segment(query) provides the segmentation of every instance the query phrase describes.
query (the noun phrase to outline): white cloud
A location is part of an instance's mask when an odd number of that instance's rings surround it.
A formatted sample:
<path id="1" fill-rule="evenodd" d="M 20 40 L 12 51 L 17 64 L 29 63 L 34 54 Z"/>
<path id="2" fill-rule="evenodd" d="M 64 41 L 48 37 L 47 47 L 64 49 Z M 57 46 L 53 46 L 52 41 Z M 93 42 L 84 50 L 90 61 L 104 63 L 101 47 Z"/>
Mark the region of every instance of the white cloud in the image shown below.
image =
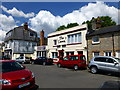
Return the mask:
<path id="1" fill-rule="evenodd" d="M 5 40 L 4 39 L 4 38 L 6 34 L 6 31 L 0 30 L 0 42 Z"/>
<path id="2" fill-rule="evenodd" d="M 12 16 L 8 16 L 1 14 L 0 15 L 0 41 L 3 41 L 4 38 L 6 33 L 7 32 L 15 27 L 16 27 L 16 25 L 13 17 Z"/>
<path id="3" fill-rule="evenodd" d="M 5 7 L 3 6 L 1 6 L 2 10 L 8 13 L 9 14 L 13 15 L 11 16 L 20 17 L 26 17 L 24 18 L 34 17 L 35 14 L 33 12 L 29 13 L 26 14 L 22 11 L 17 10 L 15 7 L 13 9 L 9 10 Z"/>
<path id="4" fill-rule="evenodd" d="M 8 31 L 14 28 L 16 25 L 14 18 L 12 16 L 8 16 L 1 14 L 0 15 L 0 28 L 4 31 Z"/>
<path id="5" fill-rule="evenodd" d="M 31 23 L 31 28 L 37 31 L 38 32 L 39 32 L 43 29 L 45 31 L 46 35 L 49 33 L 50 33 L 56 30 L 56 28 L 57 28 L 62 25 L 67 25 L 69 23 L 73 23 L 77 22 L 77 23 L 81 24 L 85 21 L 93 19 L 91 18 L 93 17 L 104 16 L 108 16 L 112 17 L 113 20 L 117 22 L 118 22 L 118 9 L 114 7 L 111 7 L 107 5 L 103 2 L 102 1 L 98 1 L 95 3 L 90 3 L 87 5 L 83 7 L 78 10 L 74 10 L 73 12 L 69 13 L 62 17 L 58 16 L 54 16 L 53 14 L 48 11 L 43 11 L 43 10 L 39 12 L 36 16 L 30 19 L 29 18 L 30 25 Z"/>

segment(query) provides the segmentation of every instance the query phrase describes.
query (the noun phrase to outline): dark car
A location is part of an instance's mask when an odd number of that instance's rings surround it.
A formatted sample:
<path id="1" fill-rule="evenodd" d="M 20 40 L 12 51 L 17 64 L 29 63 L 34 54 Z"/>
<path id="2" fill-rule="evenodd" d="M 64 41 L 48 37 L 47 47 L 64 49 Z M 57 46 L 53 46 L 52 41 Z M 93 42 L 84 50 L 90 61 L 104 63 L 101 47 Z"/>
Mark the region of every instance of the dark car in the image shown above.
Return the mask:
<path id="1" fill-rule="evenodd" d="M 53 59 L 52 58 L 44 57 L 39 57 L 33 61 L 32 60 L 32 64 L 40 64 L 44 65 L 53 64 Z"/>
<path id="2" fill-rule="evenodd" d="M 108 81 L 104 82 L 100 87 L 99 90 L 120 90 L 120 81 Z"/>

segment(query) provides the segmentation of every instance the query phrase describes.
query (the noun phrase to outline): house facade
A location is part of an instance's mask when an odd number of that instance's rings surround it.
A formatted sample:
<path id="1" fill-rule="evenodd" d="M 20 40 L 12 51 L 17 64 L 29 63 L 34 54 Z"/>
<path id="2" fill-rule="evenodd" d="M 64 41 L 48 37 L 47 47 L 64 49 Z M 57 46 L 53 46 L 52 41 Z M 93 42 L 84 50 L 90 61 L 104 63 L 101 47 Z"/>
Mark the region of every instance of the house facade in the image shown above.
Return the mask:
<path id="1" fill-rule="evenodd" d="M 14 59 L 20 56 L 25 56 L 34 58 L 35 57 L 37 56 L 35 55 L 34 54 L 34 47 L 37 46 L 37 40 L 38 42 L 37 34 L 36 32 L 28 28 L 28 24 L 26 23 L 22 26 L 20 26 L 13 29 L 6 33 L 5 42 L 5 48 L 4 50 L 5 54 L 4 52 L 5 56 L 6 56 L 12 59 Z"/>
<path id="2" fill-rule="evenodd" d="M 87 51 L 86 47 L 87 47 L 86 37 L 87 29 L 87 25 L 85 24 L 83 25 L 82 25 L 71 28 L 59 31 L 58 31 L 48 34 L 48 48 L 47 46 L 48 53 L 48 57 L 54 58 L 54 60 L 58 60 L 63 58 L 64 56 L 69 55 L 84 54 L 86 57 L 87 59 Z"/>
<path id="3" fill-rule="evenodd" d="M 38 41 L 40 41 L 38 46 L 35 47 L 35 51 L 37 52 L 35 52 L 37 55 L 37 57 L 47 57 L 47 38 L 44 37 L 44 33 L 43 29 L 40 33 L 40 40 Z"/>
<path id="4" fill-rule="evenodd" d="M 92 31 L 92 34 L 90 31 L 87 35 L 87 43 L 88 47 L 87 45 L 88 49 L 88 59 L 89 61 L 92 57 L 100 55 L 101 56 L 114 56 L 120 58 L 120 25 L 115 25 L 117 26 L 113 26 L 102 28 L 97 30 L 97 29 Z"/>

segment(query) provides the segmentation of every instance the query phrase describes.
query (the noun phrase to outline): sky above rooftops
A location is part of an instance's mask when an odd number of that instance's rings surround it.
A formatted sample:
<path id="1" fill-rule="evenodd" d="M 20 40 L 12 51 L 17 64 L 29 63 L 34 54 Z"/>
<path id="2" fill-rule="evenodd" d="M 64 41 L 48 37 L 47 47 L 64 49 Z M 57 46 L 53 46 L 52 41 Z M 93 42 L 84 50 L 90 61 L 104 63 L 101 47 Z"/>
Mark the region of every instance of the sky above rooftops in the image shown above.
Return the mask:
<path id="1" fill-rule="evenodd" d="M 47 37 L 47 33 L 48 34 L 56 30 L 59 26 L 63 25 L 67 25 L 69 23 L 76 23 L 76 22 L 81 25 L 83 22 L 89 20 L 93 17 L 104 16 L 108 16 L 112 17 L 112 21 L 113 19 L 117 24 L 118 22 L 118 13 L 120 12 L 119 7 L 119 3 L 117 2 L 108 2 L 100 1 L 96 1 L 94 2 L 2 2 L 1 7 L 2 12 L 0 15 L 0 41 L 3 41 L 6 33 L 7 32 L 15 27 L 17 27 L 23 25 L 24 22 L 28 22 L 30 28 L 37 32 L 39 36 L 39 32 L 42 30 L 46 31 L 45 32 L 45 36 Z"/>

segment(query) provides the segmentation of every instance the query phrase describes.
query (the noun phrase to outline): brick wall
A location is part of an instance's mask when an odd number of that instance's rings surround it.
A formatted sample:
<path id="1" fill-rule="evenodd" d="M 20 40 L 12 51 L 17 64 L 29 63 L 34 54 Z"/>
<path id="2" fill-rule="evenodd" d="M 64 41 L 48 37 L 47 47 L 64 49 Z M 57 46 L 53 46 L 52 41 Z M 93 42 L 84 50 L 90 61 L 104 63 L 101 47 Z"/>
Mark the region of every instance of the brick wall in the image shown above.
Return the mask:
<path id="1" fill-rule="evenodd" d="M 114 35 L 112 40 L 112 35 L 113 33 L 109 33 L 100 35 L 96 35 L 100 37 L 99 38 L 100 43 L 96 44 L 92 44 L 92 37 L 94 36 L 89 37 L 88 40 L 88 60 L 90 60 L 93 56 L 93 52 L 98 51 L 101 53 L 99 54 L 103 56 L 104 55 L 104 51 L 113 51 L 113 41 L 114 39 L 114 49 L 115 51 L 120 50 L 120 40 L 119 42 L 120 38 L 120 32 L 114 32 Z"/>

